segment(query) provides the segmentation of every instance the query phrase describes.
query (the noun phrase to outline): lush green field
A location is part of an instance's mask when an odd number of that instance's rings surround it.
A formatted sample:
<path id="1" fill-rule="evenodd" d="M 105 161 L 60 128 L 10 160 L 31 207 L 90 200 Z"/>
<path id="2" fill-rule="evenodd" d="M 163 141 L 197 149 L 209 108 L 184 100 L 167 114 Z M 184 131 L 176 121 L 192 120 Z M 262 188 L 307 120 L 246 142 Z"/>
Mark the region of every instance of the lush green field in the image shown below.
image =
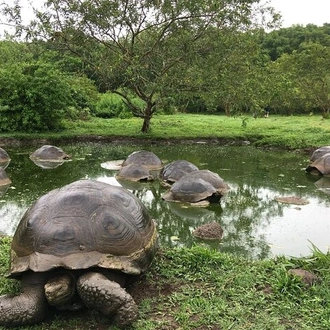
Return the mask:
<path id="1" fill-rule="evenodd" d="M 105 137 L 117 136 L 139 138 L 168 139 L 174 138 L 181 139 L 211 138 L 248 140 L 258 146 L 275 146 L 291 148 L 303 148 L 316 147 L 330 144 L 330 120 L 323 119 L 321 116 L 274 116 L 272 115 L 267 118 L 258 118 L 254 119 L 252 116 L 238 117 L 233 117 L 210 115 L 176 114 L 178 115 L 158 115 L 153 118 L 151 122 L 151 131 L 147 134 L 141 133 L 142 120 L 137 118 L 125 119 L 106 119 L 94 118 L 88 121 L 65 122 L 66 130 L 56 133 L 24 134 L 26 133 L 6 134 L 2 134 L 0 138 L 1 143 L 1 137 L 10 137 L 27 139 L 44 138 L 58 139 L 61 138 L 73 138 L 81 136 L 101 136 Z"/>
<path id="2" fill-rule="evenodd" d="M 330 278 L 329 271 L 330 255 L 314 251 L 310 258 L 298 259 L 279 258 L 275 260 L 250 261 L 212 251 L 202 246 L 197 246 L 191 249 L 177 249 L 160 251 L 149 273 L 129 289 L 139 305 L 140 316 L 130 329 L 135 330 L 170 330 L 177 329 L 188 330 L 195 329 L 202 330 L 210 329 L 214 330 L 227 329 L 243 330 L 330 329 Z M 290 148 L 310 148 L 330 144 L 330 120 L 325 120 L 318 116 L 286 117 L 272 116 L 268 118 L 232 117 L 205 115 L 182 115 L 160 116 L 153 117 L 151 131 L 147 135 L 140 133 L 142 122 L 138 119 L 94 119 L 90 121 L 66 123 L 67 130 L 54 134 L 29 134 L 1 135 L 0 142 L 5 142 L 5 138 L 18 138 L 29 139 L 44 138 L 55 139 L 95 136 L 164 139 L 162 138 L 193 139 L 232 139 L 247 140 L 259 146 L 274 146 Z M 82 313 L 67 312 L 53 315 L 44 324 L 19 329 L 59 329 L 116 329 L 107 318 L 92 312 Z M 4 277 L 8 269 L 10 238 L 1 238 L 0 243 L 0 294 L 18 291 L 18 282 Z M 289 269 L 298 267 L 311 271 L 319 277 L 320 281 L 308 287 L 298 278 L 288 273 Z"/>

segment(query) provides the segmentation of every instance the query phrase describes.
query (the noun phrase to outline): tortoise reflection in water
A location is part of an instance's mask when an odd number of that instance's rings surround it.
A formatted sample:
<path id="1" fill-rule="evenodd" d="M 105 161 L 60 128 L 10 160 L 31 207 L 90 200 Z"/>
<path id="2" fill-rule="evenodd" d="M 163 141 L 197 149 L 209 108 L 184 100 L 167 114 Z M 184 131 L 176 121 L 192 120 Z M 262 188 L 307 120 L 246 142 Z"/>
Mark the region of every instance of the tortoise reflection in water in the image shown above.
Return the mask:
<path id="1" fill-rule="evenodd" d="M 134 321 L 137 316 L 137 307 L 131 295 L 126 292 L 124 286 L 128 277 L 146 272 L 152 260 L 156 249 L 156 231 L 154 223 L 143 204 L 131 193 L 123 188 L 92 180 L 80 180 L 50 192 L 38 199 L 27 211 L 21 220 L 14 235 L 12 243 L 10 277 L 21 279 L 21 293 L 15 296 L 5 295 L 0 297 L 0 325 L 15 326 L 40 322 L 47 316 L 49 305 L 62 309 L 73 309 L 84 305 L 112 317 L 117 326 L 124 326 Z"/>

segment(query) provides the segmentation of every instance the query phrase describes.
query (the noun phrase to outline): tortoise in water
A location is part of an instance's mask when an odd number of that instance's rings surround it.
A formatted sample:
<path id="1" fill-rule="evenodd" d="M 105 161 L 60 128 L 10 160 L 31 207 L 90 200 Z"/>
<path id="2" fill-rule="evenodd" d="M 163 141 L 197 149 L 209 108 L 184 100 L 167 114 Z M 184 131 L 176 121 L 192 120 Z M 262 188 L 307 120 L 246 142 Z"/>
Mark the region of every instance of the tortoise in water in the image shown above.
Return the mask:
<path id="1" fill-rule="evenodd" d="M 171 184 L 177 181 L 182 177 L 187 174 L 200 169 L 197 166 L 190 162 L 185 160 L 176 160 L 164 166 L 160 173 L 160 178 L 166 182 L 170 183 Z"/>
<path id="2" fill-rule="evenodd" d="M 308 166 L 307 165 L 306 171 L 312 174 L 321 175 L 330 175 L 330 151 L 319 158 L 318 158 Z"/>
<path id="3" fill-rule="evenodd" d="M 142 165 L 149 169 L 150 170 L 158 170 L 162 168 L 163 166 L 162 162 L 157 155 L 156 156 L 153 152 L 142 150 L 138 151 L 136 151 L 130 154 L 122 164 L 123 167 L 128 165 L 131 164 Z"/>
<path id="4" fill-rule="evenodd" d="M 119 172 L 115 175 L 117 179 L 121 179 L 138 182 L 139 181 L 151 181 L 154 179 L 149 170 L 147 167 L 135 164 L 130 164 L 121 168 Z"/>
<path id="5" fill-rule="evenodd" d="M 66 159 L 70 159 L 71 157 L 67 154 L 60 148 L 55 146 L 49 145 L 44 145 L 38 149 L 31 154 L 30 157 L 32 160 L 51 161 L 62 161 Z"/>
<path id="6" fill-rule="evenodd" d="M 187 174 L 173 184 L 169 191 L 168 191 L 161 197 L 165 200 L 170 201 L 179 201 L 183 202 L 196 203 L 201 201 L 206 200 L 210 202 L 218 202 L 225 192 L 229 191 L 229 187 L 224 181 L 218 174 L 208 170 L 197 170 Z"/>
<path id="7" fill-rule="evenodd" d="M 0 167 L 4 169 L 7 167 L 10 162 L 10 160 L 11 160 L 9 155 L 4 149 L 0 147 Z"/>
<path id="8" fill-rule="evenodd" d="M 310 161 L 313 162 L 322 157 L 324 154 L 329 153 L 330 153 L 330 146 L 323 146 L 319 148 L 314 151 L 310 158 Z"/>
<path id="9" fill-rule="evenodd" d="M 6 172 L 3 168 L 0 167 L 0 186 L 6 186 L 11 184 L 11 181 Z"/>
<path id="10" fill-rule="evenodd" d="M 46 317 L 49 305 L 59 308 L 73 308 L 82 305 L 95 309 L 106 315 L 112 316 L 115 323 L 119 326 L 124 326 L 134 321 L 137 316 L 137 307 L 132 297 L 123 287 L 127 278 L 144 273 L 148 268 L 155 254 L 157 237 L 155 225 L 141 201 L 126 189 L 94 180 L 80 180 L 58 189 L 53 190 L 38 199 L 27 211 L 21 220 L 13 237 L 11 248 L 11 264 L 9 277 L 21 280 L 21 293 L 15 296 L 5 295 L 0 297 L 0 325 L 15 326 L 40 322 Z"/>

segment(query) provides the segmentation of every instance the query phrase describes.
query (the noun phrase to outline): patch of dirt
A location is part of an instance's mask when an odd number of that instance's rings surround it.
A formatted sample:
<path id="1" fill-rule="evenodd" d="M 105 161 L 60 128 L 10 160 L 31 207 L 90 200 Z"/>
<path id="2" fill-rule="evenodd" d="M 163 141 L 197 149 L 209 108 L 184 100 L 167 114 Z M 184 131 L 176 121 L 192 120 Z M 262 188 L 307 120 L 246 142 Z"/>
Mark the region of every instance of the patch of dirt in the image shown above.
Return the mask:
<path id="1" fill-rule="evenodd" d="M 131 284 L 126 290 L 134 297 L 134 299 L 138 305 L 143 299 L 169 295 L 177 290 L 177 285 L 174 283 L 164 283 L 161 278 L 154 274 L 153 275 L 152 281 L 148 281 L 144 276 L 139 279 Z"/>

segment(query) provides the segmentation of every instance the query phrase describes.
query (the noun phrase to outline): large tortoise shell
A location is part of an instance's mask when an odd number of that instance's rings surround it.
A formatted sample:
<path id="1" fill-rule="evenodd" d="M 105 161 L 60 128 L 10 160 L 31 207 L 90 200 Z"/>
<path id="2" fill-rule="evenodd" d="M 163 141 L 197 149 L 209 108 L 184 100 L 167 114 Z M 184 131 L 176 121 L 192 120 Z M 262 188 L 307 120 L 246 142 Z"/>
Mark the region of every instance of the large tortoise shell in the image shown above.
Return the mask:
<path id="1" fill-rule="evenodd" d="M 162 162 L 157 155 L 152 152 L 144 150 L 140 150 L 131 153 L 122 164 L 123 167 L 128 165 L 131 164 L 142 165 L 149 169 L 150 170 L 158 170 L 162 168 L 163 166 Z"/>
<path id="2" fill-rule="evenodd" d="M 180 179 L 174 183 L 170 189 L 164 194 L 163 194 L 162 198 L 168 201 L 178 201 L 194 203 L 205 199 L 212 198 L 212 196 L 217 196 L 216 200 L 221 198 L 229 189 L 228 185 L 218 174 L 208 170 L 195 170 L 185 175 Z"/>
<path id="3" fill-rule="evenodd" d="M 34 151 L 30 156 L 31 159 L 46 160 L 62 160 L 72 158 L 67 154 L 60 148 L 55 146 L 49 145 L 43 145 L 43 146 Z"/>
<path id="4" fill-rule="evenodd" d="M 58 189 L 53 190 L 39 198 L 26 212 L 20 222 L 14 235 L 12 243 L 11 276 L 17 275 L 30 269 L 34 271 L 48 271 L 55 268 L 61 267 L 69 269 L 85 269 L 91 267 L 99 267 L 118 270 L 130 274 L 139 274 L 145 271 L 149 266 L 155 253 L 157 236 L 155 225 L 141 201 L 134 195 L 124 188 L 93 180 L 80 180 Z"/>

